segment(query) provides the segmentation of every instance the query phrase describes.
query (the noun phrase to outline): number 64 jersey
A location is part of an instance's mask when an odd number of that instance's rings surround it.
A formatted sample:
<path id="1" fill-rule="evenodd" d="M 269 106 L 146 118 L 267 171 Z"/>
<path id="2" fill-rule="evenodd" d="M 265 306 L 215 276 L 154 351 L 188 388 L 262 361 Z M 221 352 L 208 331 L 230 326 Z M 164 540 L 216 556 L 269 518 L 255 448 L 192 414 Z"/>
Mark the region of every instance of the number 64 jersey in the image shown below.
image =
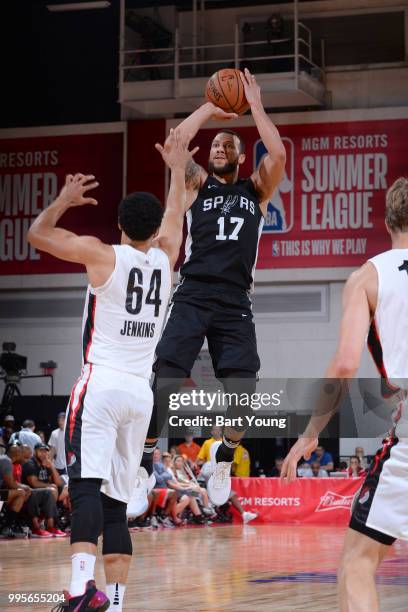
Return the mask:
<path id="1" fill-rule="evenodd" d="M 104 285 L 96 288 L 89 285 L 83 319 L 83 363 L 102 365 L 149 379 L 151 374 L 156 345 L 160 338 L 172 284 L 172 275 L 168 257 L 161 249 L 152 248 L 146 253 L 127 245 L 113 245 L 116 259 L 114 271 Z"/>

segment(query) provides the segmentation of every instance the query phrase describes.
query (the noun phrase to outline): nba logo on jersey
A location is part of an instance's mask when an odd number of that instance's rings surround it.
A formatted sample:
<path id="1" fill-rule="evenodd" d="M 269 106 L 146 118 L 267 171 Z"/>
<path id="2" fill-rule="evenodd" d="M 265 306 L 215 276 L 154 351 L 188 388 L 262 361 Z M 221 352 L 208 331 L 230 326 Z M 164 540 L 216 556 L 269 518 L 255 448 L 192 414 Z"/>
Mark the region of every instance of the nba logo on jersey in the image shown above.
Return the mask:
<path id="1" fill-rule="evenodd" d="M 286 137 L 281 137 L 286 149 L 287 158 L 284 177 L 275 191 L 268 205 L 265 223 L 263 228 L 263 232 L 274 233 L 285 233 L 291 230 L 293 225 L 294 211 L 294 144 L 292 140 Z M 257 168 L 262 158 L 266 153 L 265 146 L 261 140 L 257 140 L 254 145 L 254 169 Z"/>

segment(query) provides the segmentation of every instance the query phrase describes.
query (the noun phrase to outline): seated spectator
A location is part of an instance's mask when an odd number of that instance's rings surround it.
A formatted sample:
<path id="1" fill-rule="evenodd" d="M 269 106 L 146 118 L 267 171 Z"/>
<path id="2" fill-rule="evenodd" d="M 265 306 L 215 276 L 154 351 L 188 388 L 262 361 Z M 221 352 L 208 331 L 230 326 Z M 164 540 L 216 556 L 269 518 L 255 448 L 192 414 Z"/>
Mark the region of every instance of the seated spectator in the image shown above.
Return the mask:
<path id="1" fill-rule="evenodd" d="M 359 457 L 355 455 L 356 456 L 351 456 L 350 459 L 349 466 L 347 471 L 349 477 L 360 477 L 365 475 L 366 473 L 365 469 L 361 466 Z"/>
<path id="2" fill-rule="evenodd" d="M 3 521 L 0 530 L 0 538 L 21 537 L 26 537 L 19 521 L 19 514 L 29 493 L 17 483 L 13 477 L 12 462 L 8 455 L 0 455 L 0 510 L 5 502 L 6 508 Z"/>
<path id="3" fill-rule="evenodd" d="M 212 516 L 214 514 L 213 510 L 209 506 L 209 500 L 207 491 L 196 482 L 188 472 L 184 459 L 181 455 L 177 455 L 173 461 L 173 472 L 177 481 L 184 489 L 186 494 L 199 497 L 203 505 L 203 513 L 208 516 Z"/>
<path id="4" fill-rule="evenodd" d="M 67 489 L 64 482 L 59 474 L 49 456 L 49 448 L 46 444 L 40 443 L 35 446 L 34 452 L 34 456 L 23 465 L 22 474 L 22 483 L 29 485 L 32 489 L 45 488 L 50 489 L 56 502 L 63 493 L 63 498 L 67 497 L 64 489 Z"/>
<path id="5" fill-rule="evenodd" d="M 172 445 L 169 450 L 171 456 L 173 460 L 178 453 L 176 445 Z"/>
<path id="6" fill-rule="evenodd" d="M 191 490 L 187 491 L 185 486 L 177 481 L 173 469 L 173 462 L 170 453 L 163 453 L 163 458 L 164 472 L 162 473 L 162 477 L 167 487 L 176 491 L 178 501 L 177 508 L 177 514 L 180 514 L 184 509 L 189 508 L 194 516 L 195 522 L 201 524 L 206 520 L 202 514 L 197 502 L 197 494 L 193 494 Z"/>
<path id="7" fill-rule="evenodd" d="M 323 446 L 318 446 L 311 456 L 308 462 L 310 466 L 312 462 L 318 462 L 321 468 L 325 469 L 328 472 L 333 471 L 334 467 L 333 458 L 331 454 L 325 450 Z"/>
<path id="8" fill-rule="evenodd" d="M 308 468 L 304 466 L 298 469 L 298 475 L 307 478 L 327 478 L 328 474 L 326 470 L 321 467 L 319 461 L 313 461 L 308 467 Z"/>
<path id="9" fill-rule="evenodd" d="M 34 432 L 35 428 L 35 424 L 33 420 L 27 418 L 23 423 L 21 430 L 12 434 L 10 438 L 9 444 L 13 444 L 19 442 L 20 444 L 29 446 L 33 452 L 36 444 L 42 444 L 41 438 Z"/>
<path id="10" fill-rule="evenodd" d="M 4 446 L 7 447 L 9 443 L 11 435 L 15 432 L 15 420 L 14 416 L 10 415 L 6 415 L 3 420 L 3 425 L 0 429 L 0 437 L 3 441 Z"/>
<path id="11" fill-rule="evenodd" d="M 347 462 L 343 461 L 340 461 L 338 467 L 336 471 L 341 472 L 346 472 L 348 468 Z"/>
<path id="12" fill-rule="evenodd" d="M 65 447 L 64 435 L 65 419 L 65 412 L 61 412 L 58 414 L 57 421 L 58 427 L 54 430 L 53 430 L 49 439 L 48 444 L 50 447 L 50 455 L 54 462 L 56 468 L 59 474 L 63 475 L 67 474 L 66 468 Z"/>
<path id="13" fill-rule="evenodd" d="M 20 488 L 24 488 L 28 494 L 22 509 L 22 514 L 26 515 L 31 525 L 32 532 L 31 537 L 45 539 L 55 537 L 65 537 L 68 535 L 55 527 L 55 521 L 57 514 L 55 501 L 51 490 L 46 488 L 32 489 L 27 485 L 21 483 L 22 473 L 22 466 L 24 459 L 22 446 L 14 445 L 9 448 L 8 454 L 13 464 L 13 475 Z M 44 517 L 46 529 L 41 529 L 41 517 Z"/>
<path id="14" fill-rule="evenodd" d="M 274 466 L 270 471 L 267 476 L 274 477 L 280 477 L 283 463 L 283 459 L 281 458 L 275 458 L 274 462 Z"/>
<path id="15" fill-rule="evenodd" d="M 360 446 L 359 446 L 355 448 L 355 456 L 359 457 L 360 462 L 360 466 L 364 469 L 368 469 L 370 462 L 368 458 L 365 454 L 364 448 Z"/>
<path id="16" fill-rule="evenodd" d="M 185 459 L 189 460 L 192 468 L 195 466 L 196 460 L 201 447 L 196 443 L 194 441 L 193 434 L 188 432 L 185 436 L 185 442 L 180 444 L 177 448 L 178 454 L 182 455 Z"/>

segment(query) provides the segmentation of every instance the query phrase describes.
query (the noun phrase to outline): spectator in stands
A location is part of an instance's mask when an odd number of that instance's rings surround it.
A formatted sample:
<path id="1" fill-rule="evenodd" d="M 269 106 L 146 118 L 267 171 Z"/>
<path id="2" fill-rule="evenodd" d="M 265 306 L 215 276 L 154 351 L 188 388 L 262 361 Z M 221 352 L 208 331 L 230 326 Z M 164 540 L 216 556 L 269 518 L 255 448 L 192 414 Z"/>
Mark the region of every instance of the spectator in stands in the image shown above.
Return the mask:
<path id="1" fill-rule="evenodd" d="M 58 473 L 52 461 L 49 456 L 49 446 L 40 442 L 35 447 L 34 452 L 34 456 L 23 465 L 22 476 L 22 482 L 34 489 L 41 488 L 46 488 L 52 491 L 55 502 L 59 499 L 59 489 L 64 489 L 64 483 L 61 477 Z"/>
<path id="2" fill-rule="evenodd" d="M 23 459 L 22 464 L 26 463 L 26 462 L 32 458 L 33 454 L 32 448 L 28 446 L 23 444 L 22 446 L 21 444 L 22 453 L 22 457 Z"/>
<path id="3" fill-rule="evenodd" d="M 305 465 L 301 466 L 298 470 L 298 476 L 306 478 L 327 478 L 328 474 L 326 470 L 321 467 L 319 461 L 312 461 L 310 465 L 306 467 Z"/>
<path id="4" fill-rule="evenodd" d="M 55 527 L 56 509 L 55 501 L 51 490 L 46 488 L 32 489 L 21 482 L 22 476 L 22 465 L 24 461 L 22 446 L 14 445 L 9 448 L 8 454 L 13 464 L 13 474 L 15 482 L 28 493 L 21 513 L 26 515 L 31 524 L 32 530 L 31 537 L 45 539 L 55 537 L 66 537 L 66 534 Z M 46 529 L 42 529 L 40 517 L 44 517 Z"/>
<path id="5" fill-rule="evenodd" d="M 0 531 L 0 538 L 19 537 L 26 537 L 22 529 L 19 522 L 19 514 L 28 495 L 27 491 L 20 487 L 13 477 L 12 462 L 8 455 L 0 455 L 0 510 L 4 502 L 7 503 L 3 521 Z"/>
<path id="6" fill-rule="evenodd" d="M 169 450 L 169 452 L 173 460 L 177 455 L 178 454 L 177 447 L 176 445 L 172 445 Z"/>
<path id="7" fill-rule="evenodd" d="M 180 444 L 178 447 L 178 454 L 182 455 L 185 458 L 189 460 L 192 467 L 195 466 L 196 460 L 201 447 L 196 443 L 194 442 L 193 433 L 188 431 L 185 436 L 185 442 Z"/>
<path id="8" fill-rule="evenodd" d="M 356 456 L 351 456 L 350 459 L 349 466 L 347 471 L 349 477 L 360 477 L 365 475 L 366 473 L 365 469 L 361 466 L 359 457 L 355 455 Z"/>
<path id="9" fill-rule="evenodd" d="M 331 454 L 325 450 L 323 446 L 318 446 L 311 456 L 308 462 L 310 465 L 314 462 L 318 462 L 321 468 L 325 469 L 328 472 L 333 471 L 334 467 L 333 458 Z"/>
<path id="10" fill-rule="evenodd" d="M 42 443 L 46 444 L 45 433 L 43 430 L 37 430 L 36 432 L 37 434 L 40 438 L 42 442 Z"/>
<path id="11" fill-rule="evenodd" d="M 197 464 L 202 465 L 210 460 L 210 448 L 214 442 L 222 440 L 222 427 L 213 426 L 211 430 L 212 437 L 204 441 L 204 442 L 197 456 Z"/>
<path id="12" fill-rule="evenodd" d="M 3 441 L 6 448 L 9 443 L 11 435 L 15 432 L 15 420 L 14 416 L 10 415 L 5 415 L 3 422 L 3 427 L 0 428 L 0 437 Z"/>
<path id="13" fill-rule="evenodd" d="M 190 490 L 186 490 L 186 488 L 183 484 L 178 482 L 173 471 L 174 468 L 172 458 L 170 453 L 163 453 L 163 459 L 164 471 L 162 476 L 167 487 L 176 491 L 178 500 L 178 507 L 180 503 L 180 508 L 177 508 L 177 514 L 180 514 L 184 509 L 188 507 L 194 516 L 195 522 L 201 524 L 206 521 L 201 512 L 196 499 L 197 495 Z"/>
<path id="14" fill-rule="evenodd" d="M 363 469 L 367 469 L 369 466 L 369 462 L 368 458 L 365 454 L 364 448 L 358 445 L 355 449 L 355 456 L 357 456 L 358 457 L 360 461 L 360 465 Z"/>
<path id="15" fill-rule="evenodd" d="M 181 484 L 187 494 L 199 497 L 203 506 L 203 513 L 208 516 L 212 516 L 214 514 L 213 510 L 209 507 L 209 501 L 208 494 L 205 488 L 201 487 L 192 476 L 192 472 L 188 470 L 184 459 L 181 455 L 177 455 L 173 461 L 173 471 L 175 478 L 179 484 Z"/>
<path id="16" fill-rule="evenodd" d="M 280 477 L 283 462 L 283 458 L 275 458 L 274 462 L 274 466 L 270 471 L 269 475 L 267 476 L 274 477 Z"/>
<path id="17" fill-rule="evenodd" d="M 50 455 L 54 462 L 57 470 L 60 475 L 64 475 L 68 472 L 66 470 L 65 447 L 64 436 L 65 416 L 65 412 L 61 412 L 58 414 L 57 421 L 58 427 L 54 430 L 53 430 L 49 439 L 48 444 L 50 447 Z"/>
<path id="18" fill-rule="evenodd" d="M 27 418 L 23 423 L 23 425 L 20 431 L 16 432 L 11 435 L 9 443 L 13 444 L 17 441 L 22 444 L 30 447 L 34 452 L 34 447 L 38 444 L 42 444 L 41 438 L 34 432 L 35 428 L 35 424 L 33 420 Z"/>
<path id="19" fill-rule="evenodd" d="M 348 468 L 347 462 L 343 461 L 340 461 L 338 467 L 336 471 L 341 472 L 346 472 Z"/>
<path id="20" fill-rule="evenodd" d="M 236 477 L 250 477 L 250 456 L 248 450 L 241 444 L 235 449 L 233 459 L 233 464 L 231 470 L 232 475 Z"/>

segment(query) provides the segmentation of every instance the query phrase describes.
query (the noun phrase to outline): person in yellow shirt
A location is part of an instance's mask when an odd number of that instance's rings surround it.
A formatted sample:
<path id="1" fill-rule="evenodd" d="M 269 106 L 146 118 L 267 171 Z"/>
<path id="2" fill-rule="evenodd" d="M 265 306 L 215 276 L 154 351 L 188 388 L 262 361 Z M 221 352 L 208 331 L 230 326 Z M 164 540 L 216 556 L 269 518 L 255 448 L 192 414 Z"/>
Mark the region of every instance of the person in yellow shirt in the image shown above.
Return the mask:
<path id="1" fill-rule="evenodd" d="M 249 477 L 250 473 L 250 457 L 248 452 L 241 444 L 235 449 L 233 458 L 232 473 L 233 475 L 238 477 Z M 210 460 L 210 449 L 213 443 L 222 439 L 222 428 L 214 426 L 211 430 L 212 437 L 206 440 L 205 440 L 197 456 L 197 464 L 203 464 Z"/>

